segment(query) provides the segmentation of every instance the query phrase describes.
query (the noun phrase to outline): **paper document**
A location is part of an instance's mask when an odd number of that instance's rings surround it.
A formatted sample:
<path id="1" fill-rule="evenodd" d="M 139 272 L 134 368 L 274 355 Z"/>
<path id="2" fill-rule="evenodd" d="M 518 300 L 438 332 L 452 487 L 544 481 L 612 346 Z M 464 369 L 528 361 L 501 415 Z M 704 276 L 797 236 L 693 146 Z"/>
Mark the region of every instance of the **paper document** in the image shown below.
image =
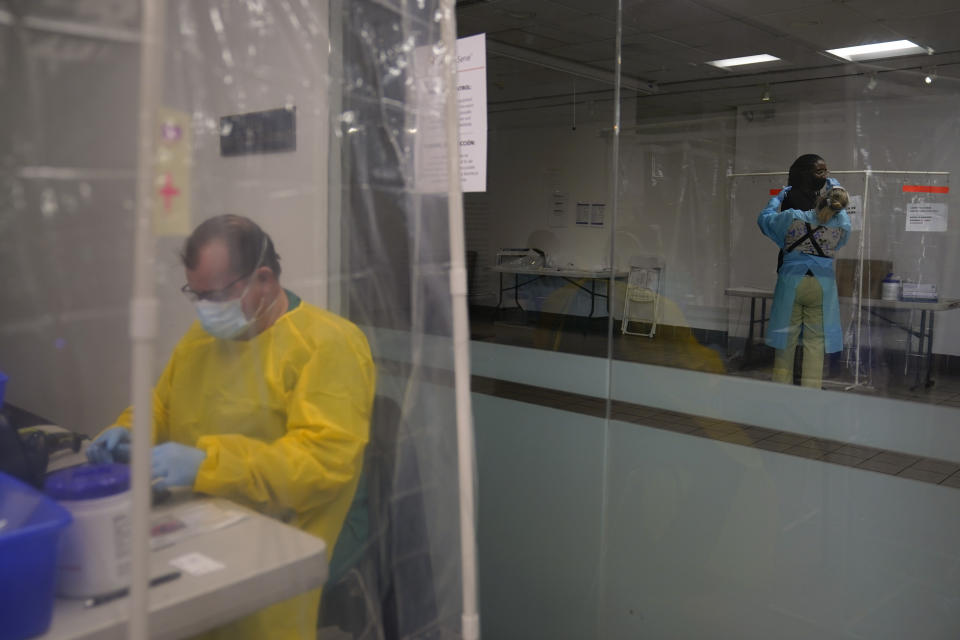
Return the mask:
<path id="1" fill-rule="evenodd" d="M 181 540 L 200 534 L 225 528 L 246 518 L 247 514 L 243 510 L 226 508 L 212 502 L 199 502 L 201 503 L 187 505 L 151 520 L 151 529 L 150 548 L 155 550 L 172 545 Z"/>
<path id="2" fill-rule="evenodd" d="M 947 230 L 947 205 L 943 203 L 911 202 L 907 204 L 906 212 L 907 214 L 905 231 L 934 232 L 943 232 Z"/>

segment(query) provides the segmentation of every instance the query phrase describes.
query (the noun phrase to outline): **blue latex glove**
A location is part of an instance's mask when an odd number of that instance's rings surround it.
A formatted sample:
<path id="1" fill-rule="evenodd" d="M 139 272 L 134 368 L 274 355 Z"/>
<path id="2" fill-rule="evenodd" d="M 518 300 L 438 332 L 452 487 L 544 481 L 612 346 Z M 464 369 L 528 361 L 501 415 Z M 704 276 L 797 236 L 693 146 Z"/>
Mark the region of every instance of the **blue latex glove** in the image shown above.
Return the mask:
<path id="1" fill-rule="evenodd" d="M 791 188 L 791 186 L 786 186 L 774 197 L 782 204 L 787 194 Z"/>
<path id="2" fill-rule="evenodd" d="M 152 468 L 153 488 L 157 490 L 180 486 L 192 487 L 200 465 L 206 457 L 206 453 L 200 449 L 172 442 L 168 442 L 152 447 Z"/>
<path id="3" fill-rule="evenodd" d="M 130 455 L 130 432 L 127 428 L 116 426 L 105 431 L 99 436 L 93 440 L 86 450 L 87 459 L 92 463 L 103 464 L 117 462 L 128 463 Z"/>

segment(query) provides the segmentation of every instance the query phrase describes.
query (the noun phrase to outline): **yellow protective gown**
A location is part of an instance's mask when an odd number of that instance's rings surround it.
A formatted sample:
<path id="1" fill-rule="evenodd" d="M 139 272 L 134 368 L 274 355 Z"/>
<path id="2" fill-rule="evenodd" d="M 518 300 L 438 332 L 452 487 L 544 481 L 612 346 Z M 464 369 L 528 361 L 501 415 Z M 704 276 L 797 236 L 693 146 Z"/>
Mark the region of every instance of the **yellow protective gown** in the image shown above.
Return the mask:
<path id="1" fill-rule="evenodd" d="M 208 335 L 196 321 L 177 345 L 154 391 L 154 443 L 173 441 L 201 449 L 207 454 L 194 483 L 194 491 L 230 499 L 285 521 L 327 541 L 328 561 L 356 490 L 369 431 L 370 414 L 375 388 L 375 371 L 366 337 L 353 323 L 302 301 L 264 332 L 250 340 L 221 340 Z M 218 638 L 315 638 L 320 589 L 265 609 L 203 636 Z M 132 416 L 130 408 L 119 417 L 117 424 L 130 427 Z"/>

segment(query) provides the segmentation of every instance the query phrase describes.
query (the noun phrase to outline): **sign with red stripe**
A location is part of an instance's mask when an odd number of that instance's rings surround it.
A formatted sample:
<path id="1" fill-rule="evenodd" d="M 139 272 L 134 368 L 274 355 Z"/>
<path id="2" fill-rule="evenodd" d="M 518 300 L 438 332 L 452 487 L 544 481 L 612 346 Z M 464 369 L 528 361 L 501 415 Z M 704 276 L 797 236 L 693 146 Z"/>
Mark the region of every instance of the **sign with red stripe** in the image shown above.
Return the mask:
<path id="1" fill-rule="evenodd" d="M 922 193 L 945 194 L 949 193 L 949 187 L 945 186 L 914 185 L 913 185 L 903 185 L 902 192 L 907 193 Z"/>

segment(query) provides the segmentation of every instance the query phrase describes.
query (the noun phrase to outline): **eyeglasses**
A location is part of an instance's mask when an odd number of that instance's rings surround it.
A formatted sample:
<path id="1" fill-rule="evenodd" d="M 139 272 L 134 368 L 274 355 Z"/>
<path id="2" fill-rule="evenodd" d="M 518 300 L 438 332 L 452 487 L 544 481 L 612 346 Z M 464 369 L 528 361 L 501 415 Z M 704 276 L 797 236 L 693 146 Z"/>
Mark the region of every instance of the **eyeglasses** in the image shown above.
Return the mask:
<path id="1" fill-rule="evenodd" d="M 181 290 L 191 302 L 195 302 L 203 300 L 214 302 L 223 302 L 230 299 L 229 290 L 239 282 L 252 276 L 262 264 L 268 244 L 268 239 L 265 233 L 261 242 L 259 256 L 253 269 L 247 274 L 236 279 L 221 289 L 198 292 L 190 288 L 189 284 L 184 285 Z"/>
<path id="2" fill-rule="evenodd" d="M 223 302 L 230 299 L 230 290 L 238 283 L 248 278 L 253 274 L 251 273 L 240 277 L 231 282 L 223 288 L 219 289 L 204 291 L 196 291 L 190 288 L 189 284 L 185 284 L 180 291 L 192 302 L 203 300 L 214 302 Z"/>

